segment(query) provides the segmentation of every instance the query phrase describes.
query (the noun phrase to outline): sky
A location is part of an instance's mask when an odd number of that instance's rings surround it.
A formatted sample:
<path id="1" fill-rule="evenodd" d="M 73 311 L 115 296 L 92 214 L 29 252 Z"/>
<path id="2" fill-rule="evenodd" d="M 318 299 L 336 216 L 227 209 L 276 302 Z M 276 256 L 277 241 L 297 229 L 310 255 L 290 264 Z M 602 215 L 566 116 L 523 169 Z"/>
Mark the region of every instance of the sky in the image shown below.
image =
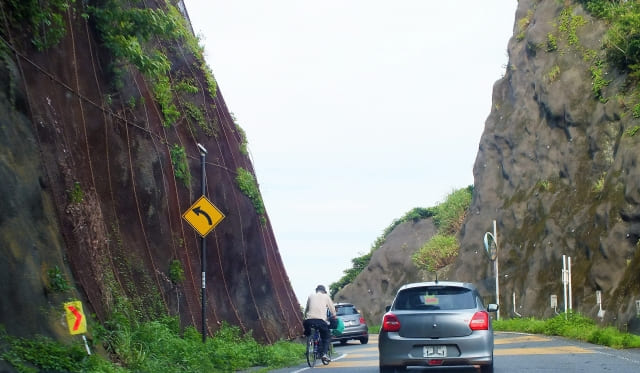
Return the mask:
<path id="1" fill-rule="evenodd" d="M 205 50 L 205 58 L 213 72 L 228 107 L 246 133 L 257 180 L 289 279 L 301 305 L 318 284 L 328 285 L 338 281 L 352 264 L 351 259 L 366 254 L 388 226 L 415 207 L 435 207 L 455 190 L 474 184 L 472 171 L 485 121 L 490 113 L 493 84 L 504 75 L 508 59 L 506 46 L 513 33 L 517 0 L 269 0 L 184 0 L 194 30 Z"/>

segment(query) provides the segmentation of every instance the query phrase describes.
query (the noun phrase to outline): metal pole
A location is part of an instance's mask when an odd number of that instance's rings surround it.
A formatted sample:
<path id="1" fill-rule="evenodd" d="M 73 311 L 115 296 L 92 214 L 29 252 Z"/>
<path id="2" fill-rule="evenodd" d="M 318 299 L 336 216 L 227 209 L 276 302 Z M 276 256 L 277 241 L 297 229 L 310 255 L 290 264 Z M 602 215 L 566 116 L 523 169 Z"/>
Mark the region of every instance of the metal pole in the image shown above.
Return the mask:
<path id="1" fill-rule="evenodd" d="M 499 320 L 500 318 L 500 311 L 499 304 L 500 306 L 499 293 L 499 258 L 498 260 L 499 254 L 499 249 L 496 220 L 493 220 L 494 236 L 496 247 L 496 256 L 494 264 L 495 266 L 495 271 L 496 277 L 495 281 L 496 287 L 496 304 L 498 305 L 498 309 L 496 313 L 496 319 Z"/>
<path id="2" fill-rule="evenodd" d="M 201 238 L 201 296 L 202 336 L 203 343 L 206 342 L 207 331 L 206 324 L 206 239 L 203 235 Z M 207 151 L 201 144 L 196 144 L 200 150 L 201 168 L 201 190 L 203 197 L 206 192 L 205 159 Z"/>
<path id="3" fill-rule="evenodd" d="M 521 317 L 523 316 L 517 312 L 516 309 L 516 295 L 515 291 L 512 293 L 513 297 L 513 311 L 516 316 Z"/>
<path id="4" fill-rule="evenodd" d="M 564 300 L 564 305 L 565 319 L 567 316 L 567 281 L 566 260 L 566 255 L 563 255 L 562 258 L 563 269 L 562 270 L 562 280 L 563 284 Z"/>
<path id="5" fill-rule="evenodd" d="M 571 258 L 569 255 L 568 260 L 568 276 L 569 296 L 569 310 L 572 310 L 572 290 L 571 271 Z"/>
<path id="6" fill-rule="evenodd" d="M 85 347 L 88 355 L 91 355 L 91 351 L 90 349 L 85 335 L 83 333 L 82 338 L 84 342 Z"/>

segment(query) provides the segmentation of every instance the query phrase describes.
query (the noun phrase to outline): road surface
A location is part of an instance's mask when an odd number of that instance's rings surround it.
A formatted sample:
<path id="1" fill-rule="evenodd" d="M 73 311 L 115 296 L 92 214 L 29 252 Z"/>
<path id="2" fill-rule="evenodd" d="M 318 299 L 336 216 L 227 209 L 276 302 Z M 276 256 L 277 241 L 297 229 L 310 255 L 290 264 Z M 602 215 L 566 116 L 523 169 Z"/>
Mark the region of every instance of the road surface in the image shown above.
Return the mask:
<path id="1" fill-rule="evenodd" d="M 640 373 L 640 349 L 621 350 L 555 337 L 517 333 L 501 332 L 495 332 L 494 369 L 495 373 L 534 372 L 554 373 L 587 372 Z M 377 335 L 371 335 L 368 345 L 362 345 L 358 342 L 353 341 L 346 345 L 335 344 L 334 360 L 326 367 L 319 363 L 313 370 L 319 370 L 335 373 L 378 373 L 378 363 Z M 311 373 L 312 369 L 305 365 L 277 370 L 273 373 Z M 466 369 L 447 369 L 438 371 L 466 373 L 475 372 L 480 370 L 472 367 Z M 414 373 L 425 372 L 433 372 L 433 369 L 419 368 L 410 368 L 409 372 Z"/>

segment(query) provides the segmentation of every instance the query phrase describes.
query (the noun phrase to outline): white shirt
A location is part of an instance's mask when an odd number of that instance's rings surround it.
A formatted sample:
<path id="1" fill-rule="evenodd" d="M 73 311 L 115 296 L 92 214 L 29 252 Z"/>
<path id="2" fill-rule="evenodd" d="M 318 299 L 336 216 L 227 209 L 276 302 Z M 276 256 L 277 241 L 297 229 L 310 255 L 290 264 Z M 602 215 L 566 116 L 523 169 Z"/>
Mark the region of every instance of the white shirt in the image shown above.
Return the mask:
<path id="1" fill-rule="evenodd" d="M 306 306 L 305 311 L 305 319 L 320 319 L 326 322 L 328 321 L 327 316 L 327 309 L 330 309 L 332 316 L 336 314 L 335 308 L 331 299 L 329 295 L 321 292 L 317 292 L 309 295 Z"/>

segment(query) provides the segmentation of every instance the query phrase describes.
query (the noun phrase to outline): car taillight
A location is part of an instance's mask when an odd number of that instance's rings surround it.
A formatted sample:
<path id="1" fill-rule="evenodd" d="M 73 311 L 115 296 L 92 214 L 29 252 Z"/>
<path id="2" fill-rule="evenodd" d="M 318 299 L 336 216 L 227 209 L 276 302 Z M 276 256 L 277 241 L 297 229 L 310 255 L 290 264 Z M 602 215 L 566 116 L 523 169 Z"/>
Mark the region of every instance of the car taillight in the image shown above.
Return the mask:
<path id="1" fill-rule="evenodd" d="M 362 317 L 360 317 L 359 322 L 361 324 L 366 324 L 366 322 L 364 318 Z"/>
<path id="2" fill-rule="evenodd" d="M 489 326 L 489 317 L 488 312 L 484 311 L 477 311 L 473 316 L 469 324 L 470 329 L 473 330 L 488 330 Z"/>
<path id="3" fill-rule="evenodd" d="M 391 313 L 388 313 L 384 315 L 381 329 L 386 332 L 396 332 L 400 330 L 400 323 L 396 315 L 395 315 Z"/>

